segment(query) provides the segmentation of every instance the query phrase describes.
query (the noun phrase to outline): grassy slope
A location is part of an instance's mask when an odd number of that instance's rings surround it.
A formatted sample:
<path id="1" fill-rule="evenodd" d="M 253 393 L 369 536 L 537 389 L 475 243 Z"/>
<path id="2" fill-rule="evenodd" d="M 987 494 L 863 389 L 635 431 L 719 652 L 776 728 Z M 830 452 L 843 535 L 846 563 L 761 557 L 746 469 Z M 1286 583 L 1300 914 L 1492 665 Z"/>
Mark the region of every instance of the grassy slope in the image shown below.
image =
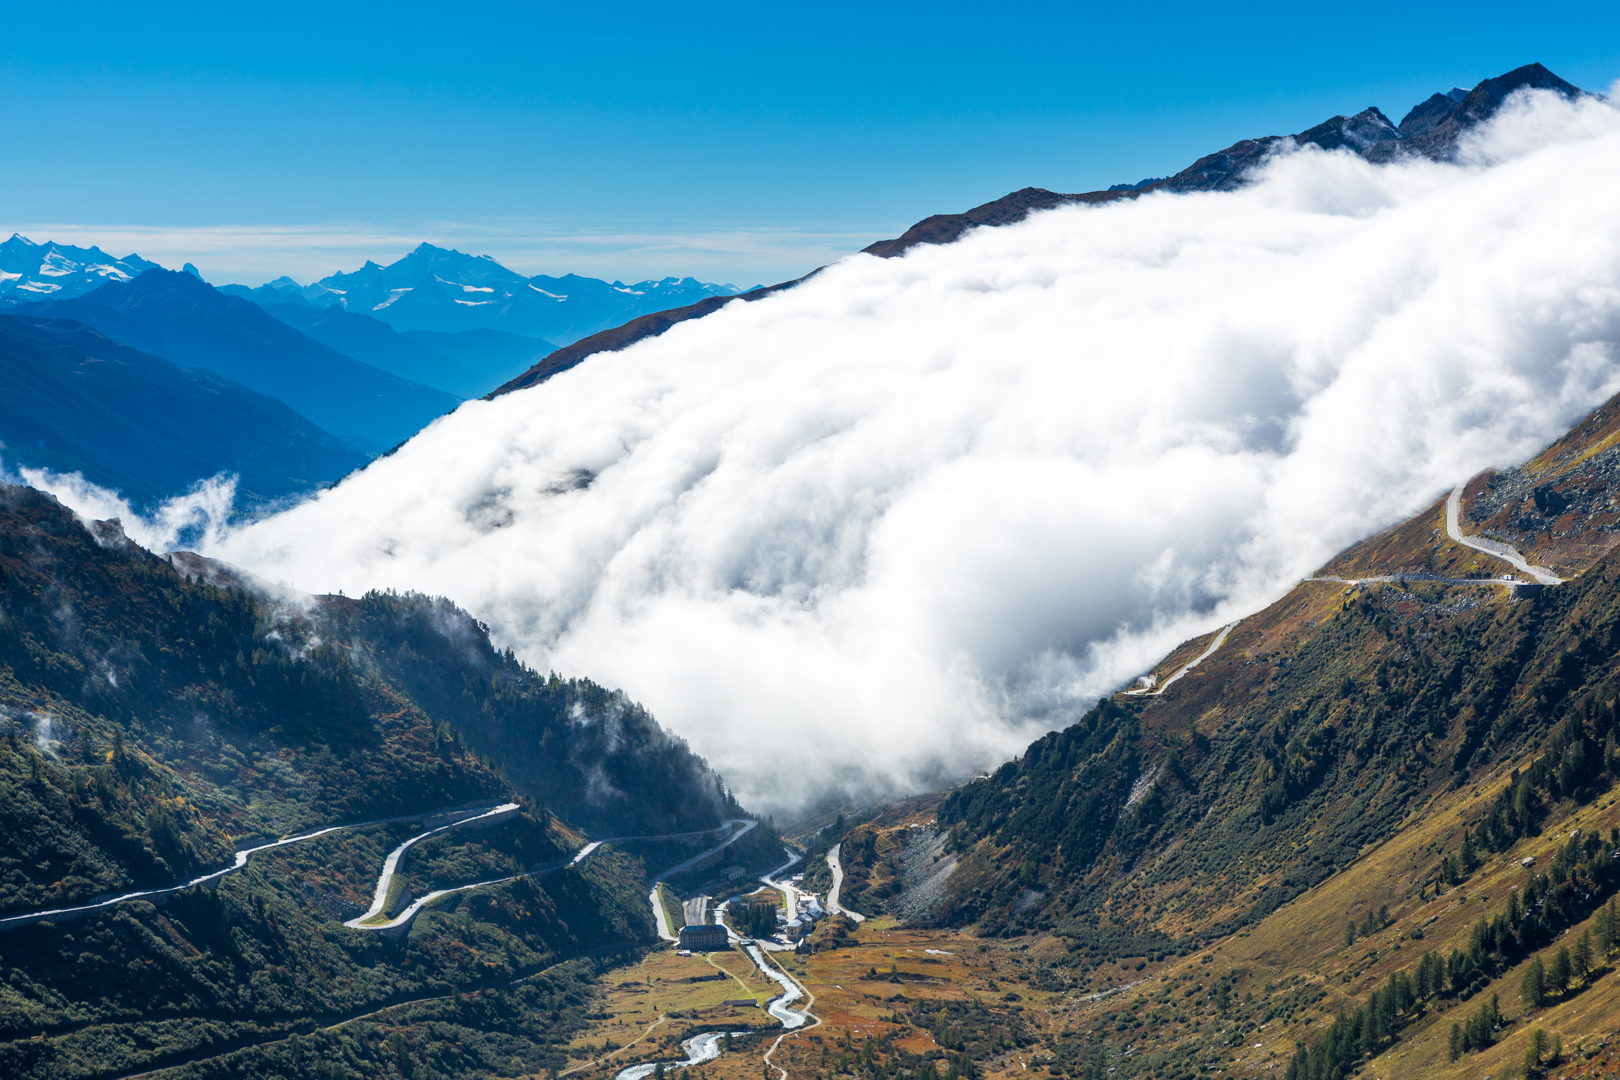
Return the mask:
<path id="1" fill-rule="evenodd" d="M 1455 782 L 1538 746 L 1559 717 L 1608 690 L 1620 641 L 1620 592 L 1607 564 L 1536 601 L 1513 603 L 1496 587 L 1417 585 L 1352 590 L 1332 584 L 1305 584 L 1237 628 L 1219 653 L 1161 698 L 1109 701 L 1084 724 L 1036 744 L 1025 758 L 947 799 L 941 820 L 956 825 L 965 867 L 952 880 L 957 912 L 988 926 L 1036 926 L 1082 916 L 1136 932 L 1151 930 L 1178 939 L 1232 930 L 1341 867 Z M 1161 769 L 1149 794 L 1126 812 L 1131 782 Z M 1026 890 L 1043 894 L 1024 919 L 1014 909 Z M 1079 833 L 1074 824 L 1094 794 L 1100 801 Z M 1076 844 L 1092 843 L 1085 861 L 1074 863 Z"/>
<path id="2" fill-rule="evenodd" d="M 1101 1038 L 1114 1054 L 1135 1045 L 1124 1073 L 1204 1059 L 1244 1073 L 1285 1065 L 1294 1045 L 1324 1028 L 1341 1004 L 1352 1008 L 1393 970 L 1408 968 L 1425 950 L 1463 948 L 1479 914 L 1496 912 L 1529 875 L 1518 860 L 1535 855 L 1539 867 L 1571 828 L 1606 831 L 1620 822 L 1612 792 L 1586 802 L 1557 796 L 1534 834 L 1492 854 L 1462 887 L 1434 897 L 1441 855 L 1456 852 L 1464 827 L 1476 830 L 1515 768 L 1525 767 L 1560 722 L 1613 707 L 1620 681 L 1620 578 L 1600 513 L 1562 522 L 1564 536 L 1531 555 L 1576 578 L 1533 601 L 1513 601 L 1497 587 L 1302 585 L 1242 623 L 1218 654 L 1162 698 L 1108 702 L 1099 729 L 1107 738 L 1076 747 L 1051 738 L 989 780 L 966 785 L 984 805 L 976 816 L 962 812 L 968 796 L 949 800 L 941 819 L 956 824 L 963 869 L 952 879 L 956 917 L 976 917 L 982 931 L 1038 932 L 1022 939 L 1071 981 L 1069 994 L 1150 979 L 1099 1001 L 1064 1004 L 1049 1047 L 1056 1054 Z M 1446 1036 L 1481 1000 L 1437 999 L 1371 1067 L 1373 1075 L 1502 1075 L 1522 1058 L 1521 962 L 1489 982 L 1508 1021 L 1492 1048 L 1449 1063 Z M 1504 565 L 1444 539 L 1444 502 L 1335 558 L 1321 573 L 1349 577 L 1418 570 L 1449 576 L 1495 576 Z M 1598 1036 L 1620 1024 L 1620 983 L 1604 965 L 1589 983 L 1534 1014 L 1534 1023 L 1595 1054 Z M 1055 771 L 1115 791 L 1098 822 L 1104 841 L 1084 863 L 1068 863 L 1041 830 L 1076 815 L 1074 787 L 1045 785 L 1039 762 L 1063 750 L 1085 751 Z M 1528 466 L 1544 484 L 1615 451 L 1618 427 L 1608 406 Z M 1196 979 L 1205 994 L 1218 977 L 1256 1003 L 1226 1014 L 1204 1005 L 1173 1019 L 1170 990 Z M 867 825 L 878 854 L 853 875 L 862 883 L 894 877 L 892 830 Z M 1345 948 L 1345 922 L 1383 906 L 1395 921 L 1368 941 Z M 1120 814 L 1130 783 L 1158 764 L 1167 766 L 1142 809 Z M 1185 643 L 1155 669 L 1162 677 L 1202 650 L 1203 640 Z M 1579 1068 L 1606 1068 L 1607 1049 Z M 1615 775 L 1605 771 L 1591 781 L 1606 792 Z M 1469 485 L 1464 521 L 1483 482 Z M 1086 775 L 1087 758 L 1110 768 Z M 1261 805 L 1284 788 L 1270 815 Z M 1421 942 L 1407 932 L 1427 923 Z"/>

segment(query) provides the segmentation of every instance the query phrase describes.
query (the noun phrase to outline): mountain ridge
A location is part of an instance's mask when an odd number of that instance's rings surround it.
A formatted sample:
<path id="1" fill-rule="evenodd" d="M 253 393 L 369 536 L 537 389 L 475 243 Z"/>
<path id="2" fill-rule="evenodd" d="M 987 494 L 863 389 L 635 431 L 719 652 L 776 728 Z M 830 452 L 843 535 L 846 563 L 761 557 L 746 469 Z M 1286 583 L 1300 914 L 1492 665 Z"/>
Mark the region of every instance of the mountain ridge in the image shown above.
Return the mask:
<path id="1" fill-rule="evenodd" d="M 1312 144 L 1326 150 L 1344 148 L 1375 161 L 1389 161 L 1402 152 L 1447 161 L 1462 134 L 1493 116 L 1510 94 L 1519 89 L 1548 89 L 1571 97 L 1585 93 L 1536 62 L 1484 81 L 1460 97 L 1438 93 L 1412 109 L 1397 128 L 1374 106 L 1352 116 L 1336 116 L 1294 136 L 1268 136 L 1244 140 L 1201 158 L 1171 177 L 1091 192 L 1067 194 L 1029 186 L 963 212 L 938 214 L 922 219 L 897 238 L 875 241 L 861 251 L 882 258 L 896 258 L 917 245 L 952 243 L 973 227 L 995 227 L 1020 222 L 1033 212 L 1068 205 L 1093 205 L 1154 192 L 1225 191 L 1242 185 L 1249 171 L 1282 146 Z M 670 326 L 711 313 L 728 302 L 722 298 L 655 313 L 569 344 L 488 395 L 492 397 L 537 385 L 599 352 L 612 352 L 666 331 Z M 793 286 L 819 272 L 819 268 L 800 278 L 741 294 L 742 299 L 753 300 Z"/>

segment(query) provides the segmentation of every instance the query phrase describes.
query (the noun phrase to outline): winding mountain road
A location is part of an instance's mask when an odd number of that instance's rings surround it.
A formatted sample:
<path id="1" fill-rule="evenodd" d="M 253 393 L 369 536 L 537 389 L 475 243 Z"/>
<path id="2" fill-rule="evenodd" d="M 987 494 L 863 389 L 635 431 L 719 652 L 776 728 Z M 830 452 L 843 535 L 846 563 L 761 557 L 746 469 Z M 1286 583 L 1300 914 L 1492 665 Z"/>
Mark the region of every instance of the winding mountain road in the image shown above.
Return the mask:
<path id="1" fill-rule="evenodd" d="M 1504 543 L 1465 536 L 1460 532 L 1460 502 L 1465 484 L 1460 482 L 1448 497 L 1446 507 L 1446 530 L 1449 538 L 1455 542 L 1503 560 L 1522 572 L 1531 575 L 1537 583 L 1544 585 L 1563 584 L 1564 580 L 1547 568 L 1529 564 L 1515 548 Z"/>
<path id="2" fill-rule="evenodd" d="M 12 916 L 0 919 L 0 932 L 42 921 L 69 919 L 110 909 L 117 905 L 137 900 L 160 898 L 186 889 L 209 884 L 243 868 L 254 854 L 315 839 L 335 833 L 380 825 L 427 819 L 451 813 L 470 813 L 471 817 L 428 832 L 425 836 L 479 817 L 485 817 L 517 804 L 502 804 L 497 806 L 476 808 L 470 811 L 463 807 L 447 808 L 329 827 L 286 836 L 272 842 L 236 851 L 232 865 L 172 886 L 134 891 L 87 904 Z"/>
<path id="3" fill-rule="evenodd" d="M 1179 669 L 1156 688 L 1146 687 L 1135 690 L 1126 691 L 1128 696 L 1160 696 L 1171 686 L 1219 649 L 1229 634 L 1241 620 L 1236 620 L 1221 628 L 1207 648 L 1200 654 Z"/>
<path id="4" fill-rule="evenodd" d="M 383 911 L 387 903 L 388 895 L 405 853 L 417 843 L 449 830 L 480 822 L 488 824 L 520 812 L 522 808 L 516 803 L 504 803 L 483 813 L 432 829 L 410 838 L 390 852 L 386 859 L 375 890 L 373 903 L 366 913 L 342 924 L 351 929 L 383 931 L 408 923 L 426 903 L 448 893 L 495 882 L 487 882 L 434 892 L 409 905 L 406 910 L 389 919 L 374 922 Z"/>
<path id="5" fill-rule="evenodd" d="M 98 912 L 132 901 L 157 899 L 190 888 L 209 884 L 243 868 L 254 854 L 360 828 L 428 819 L 449 814 L 466 814 L 456 820 L 412 836 L 388 854 L 375 887 L 373 903 L 366 913 L 343 923 L 346 928 L 363 931 L 403 933 L 426 905 L 446 895 L 529 877 L 536 877 L 583 862 L 604 844 L 640 840 L 670 840 L 713 835 L 718 829 L 653 836 L 614 837 L 590 842 L 565 862 L 531 869 L 521 873 L 430 892 L 388 919 L 379 918 L 387 903 L 389 893 L 407 851 L 417 843 L 456 828 L 493 824 L 522 811 L 518 803 L 507 802 L 490 806 L 447 808 L 318 829 L 288 836 L 236 852 L 233 865 L 168 887 L 134 891 L 88 904 L 16 915 L 0 919 L 0 932 L 43 921 L 70 919 Z M 725 847 L 755 827 L 758 822 L 738 819 L 725 822 L 718 828 L 746 824 L 720 844 L 664 872 L 660 880 Z M 653 898 L 662 936 L 673 940 L 656 902 L 656 881 Z"/>
<path id="6" fill-rule="evenodd" d="M 1498 578 L 1463 578 L 1447 577 L 1420 572 L 1348 578 L 1334 576 L 1317 576 L 1301 579 L 1306 582 L 1333 583 L 1355 586 L 1377 583 L 1425 583 L 1455 585 L 1493 585 L 1511 587 L 1527 584 L 1509 575 Z"/>
<path id="7" fill-rule="evenodd" d="M 1517 570 L 1534 578 L 1535 583 L 1544 586 L 1561 584 L 1566 581 L 1547 568 L 1531 564 L 1511 545 L 1462 534 L 1460 530 L 1460 501 L 1465 485 L 1460 483 L 1449 495 L 1446 504 L 1445 525 L 1447 536 L 1452 541 L 1506 562 Z M 1451 585 L 1496 585 L 1511 588 L 1528 584 L 1509 574 L 1493 578 L 1469 578 L 1447 577 L 1420 571 L 1354 578 L 1331 576 L 1313 576 L 1302 580 L 1309 582 L 1337 583 L 1355 586 L 1374 583 L 1429 583 Z"/>
<path id="8" fill-rule="evenodd" d="M 783 874 L 803 859 L 802 854 L 797 854 L 785 848 L 785 852 L 790 856 L 787 862 L 761 876 L 759 880 L 769 887 L 776 889 L 783 894 L 786 920 L 791 921 L 798 917 L 799 892 L 789 881 L 778 879 L 778 875 Z"/>
<path id="9" fill-rule="evenodd" d="M 858 923 L 865 921 L 866 916 L 842 907 L 838 899 L 843 879 L 843 873 L 840 860 L 841 842 L 829 849 L 826 857 L 828 866 L 832 874 L 832 885 L 827 895 L 827 909 L 830 913 L 844 915 Z"/>
<path id="10" fill-rule="evenodd" d="M 743 828 L 732 833 L 721 843 L 663 871 L 652 879 L 648 899 L 653 911 L 660 938 L 666 941 L 678 940 L 668 923 L 668 918 L 658 895 L 659 884 L 687 869 L 716 852 L 724 849 L 759 825 L 757 820 L 733 819 L 722 823 L 721 828 L 726 828 L 743 823 Z M 619 839 L 673 839 L 686 836 L 711 834 L 719 830 L 709 830 L 705 834 L 680 834 L 670 837 L 636 837 Z"/>
<path id="11" fill-rule="evenodd" d="M 1532 577 L 1536 583 L 1545 586 L 1561 584 L 1565 581 L 1548 568 L 1530 564 L 1512 545 L 1465 535 L 1460 530 L 1460 501 L 1466 483 L 1459 483 L 1449 495 L 1446 504 L 1445 526 L 1448 538 L 1457 543 L 1505 561 L 1519 571 Z M 1512 587 L 1525 584 L 1510 577 L 1480 579 L 1443 577 L 1419 572 L 1350 579 L 1330 576 L 1304 578 L 1307 582 L 1328 582 L 1355 585 L 1384 582 L 1426 582 L 1451 585 L 1490 584 Z M 1238 622 L 1236 621 L 1222 628 L 1206 650 L 1157 686 L 1125 691 L 1128 696 L 1159 696 L 1217 650 Z M 829 910 L 835 910 L 830 896 Z"/>

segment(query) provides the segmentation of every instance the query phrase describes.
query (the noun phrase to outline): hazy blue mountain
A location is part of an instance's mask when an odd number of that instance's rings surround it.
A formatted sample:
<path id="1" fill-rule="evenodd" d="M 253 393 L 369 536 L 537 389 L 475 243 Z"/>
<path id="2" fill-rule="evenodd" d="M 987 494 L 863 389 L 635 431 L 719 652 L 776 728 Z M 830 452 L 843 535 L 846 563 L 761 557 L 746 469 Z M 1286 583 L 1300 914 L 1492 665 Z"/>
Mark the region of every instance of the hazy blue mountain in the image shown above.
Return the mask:
<path id="1" fill-rule="evenodd" d="M 266 312 L 317 341 L 396 376 L 463 397 L 471 396 L 451 389 L 446 383 L 459 381 L 448 370 L 452 362 L 432 349 L 401 334 L 385 323 L 367 316 L 349 312 L 337 306 L 322 308 L 303 303 L 262 303 Z"/>
<path id="2" fill-rule="evenodd" d="M 465 398 L 483 396 L 557 348 L 545 340 L 495 330 L 479 329 L 455 332 L 415 331 L 401 333 L 378 319 L 339 308 L 290 303 L 261 303 L 269 314 L 332 348 L 398 376 Z"/>
<path id="3" fill-rule="evenodd" d="M 341 297 L 317 282 L 303 287 L 289 277 L 283 276 L 256 288 L 235 284 L 219 286 L 221 292 L 267 305 L 271 304 L 288 303 L 320 308 L 341 304 Z"/>
<path id="4" fill-rule="evenodd" d="M 460 393 L 467 397 L 482 396 L 520 374 L 557 349 L 556 345 L 546 340 L 494 329 L 480 328 L 454 332 L 420 330 L 406 331 L 402 336 L 433 349 L 461 366 L 468 376 Z"/>
<path id="5" fill-rule="evenodd" d="M 79 322 L 0 314 L 0 438 L 7 467 L 24 465 L 83 474 L 89 481 L 120 491 L 140 508 L 185 491 L 196 482 L 223 471 L 238 473 L 241 503 L 250 506 L 316 488 L 364 464 L 368 456 L 315 426 L 279 401 L 199 369 L 186 370 L 169 361 L 116 342 Z"/>
<path id="6" fill-rule="evenodd" d="M 87 249 L 53 243 L 38 244 L 14 233 L 11 238 L 0 246 L 0 306 L 46 299 L 59 299 L 83 295 L 111 281 L 127 281 L 158 265 L 133 254 L 118 259 L 93 246 Z"/>
<path id="7" fill-rule="evenodd" d="M 423 243 L 405 257 L 385 267 L 369 261 L 360 270 L 323 277 L 317 284 L 339 295 L 346 310 L 371 315 L 401 330 L 458 331 L 472 329 L 496 329 L 564 344 L 651 312 L 740 292 L 735 286 L 706 284 L 691 278 L 671 278 L 628 285 L 575 275 L 526 277 L 484 256 L 473 256 Z"/>
<path id="8" fill-rule="evenodd" d="M 13 310 L 19 313 L 76 319 L 121 342 L 152 352 L 187 368 L 202 368 L 282 401 L 327 432 L 369 452 L 382 452 L 396 445 L 459 402 L 442 391 L 400 378 L 336 351 L 267 314 L 258 304 L 222 293 L 190 274 L 153 268 L 129 283 L 111 283 L 78 299 L 45 302 Z"/>

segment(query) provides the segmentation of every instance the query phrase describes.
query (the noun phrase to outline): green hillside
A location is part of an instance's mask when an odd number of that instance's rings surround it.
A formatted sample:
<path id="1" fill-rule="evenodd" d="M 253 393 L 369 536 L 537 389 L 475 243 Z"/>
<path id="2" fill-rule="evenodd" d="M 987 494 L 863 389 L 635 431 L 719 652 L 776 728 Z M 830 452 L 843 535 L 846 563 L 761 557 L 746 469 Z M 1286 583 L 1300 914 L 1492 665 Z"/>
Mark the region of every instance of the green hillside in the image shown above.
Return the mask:
<path id="1" fill-rule="evenodd" d="M 740 813 L 716 776 L 632 702 L 585 681 L 540 676 L 491 648 L 485 630 L 447 602 L 397 595 L 279 599 L 186 576 L 101 522 L 89 530 L 52 499 L 28 488 L 0 487 L 0 919 L 178 883 L 231 865 L 234 851 L 314 828 L 399 817 L 258 852 L 241 871 L 199 887 L 0 931 L 0 1076 L 111 1077 L 171 1064 L 175 1075 L 456 1077 L 566 1068 L 566 1047 L 595 1005 L 595 967 L 655 939 L 640 860 L 605 848 L 580 865 L 449 895 L 429 906 L 398 936 L 342 926 L 367 910 L 389 850 L 455 815 L 430 812 L 518 799 L 522 812 L 488 829 L 443 832 L 414 848 L 393 891 L 450 888 L 564 863 L 583 836 L 702 830 Z"/>

